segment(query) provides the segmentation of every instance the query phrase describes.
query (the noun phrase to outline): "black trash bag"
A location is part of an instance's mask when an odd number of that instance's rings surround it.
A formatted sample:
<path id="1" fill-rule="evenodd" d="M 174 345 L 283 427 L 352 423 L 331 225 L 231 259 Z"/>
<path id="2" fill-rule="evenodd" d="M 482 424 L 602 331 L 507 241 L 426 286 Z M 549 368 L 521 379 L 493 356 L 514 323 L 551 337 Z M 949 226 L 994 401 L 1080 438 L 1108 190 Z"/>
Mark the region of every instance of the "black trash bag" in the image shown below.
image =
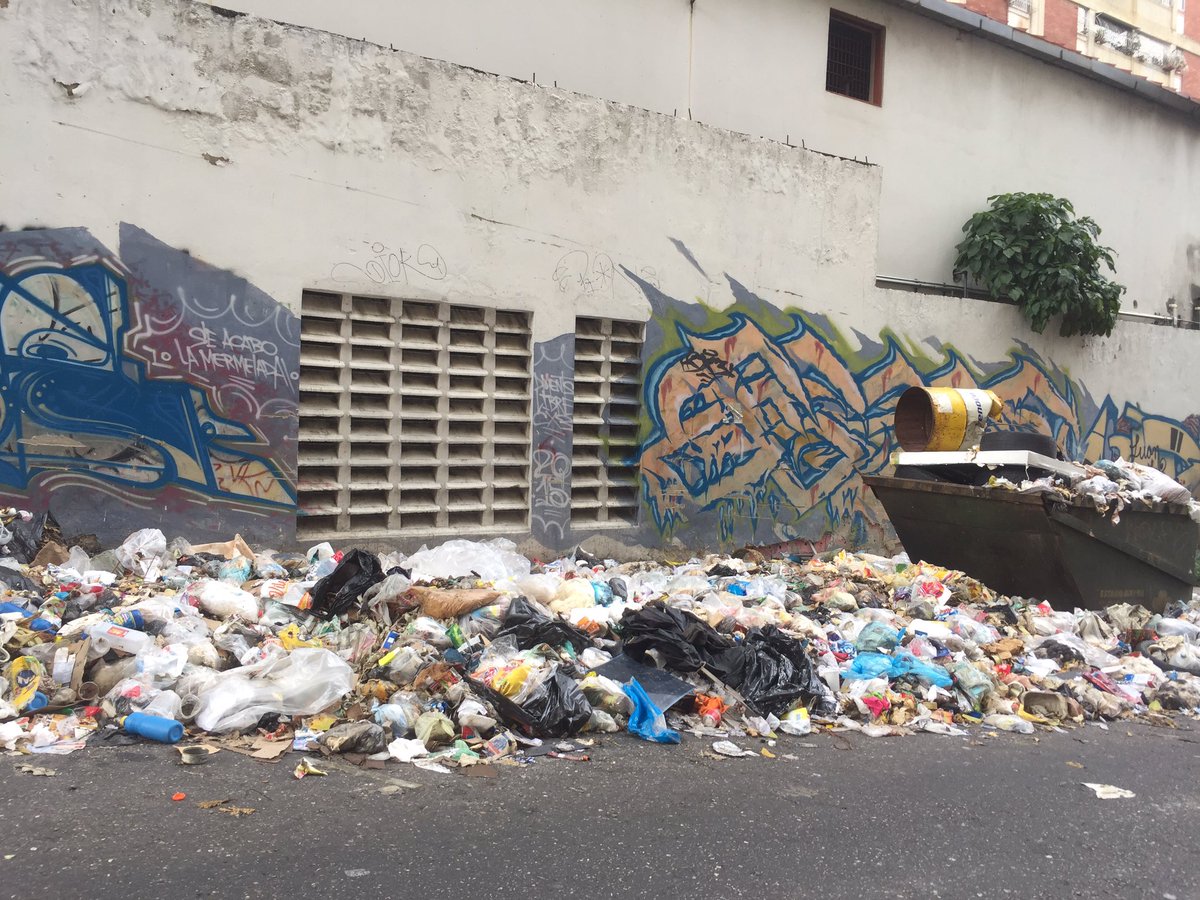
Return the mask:
<path id="1" fill-rule="evenodd" d="M 763 714 L 783 714 L 803 698 L 806 702 L 815 698 L 814 710 L 819 713 L 833 713 L 834 709 L 831 693 L 820 679 L 803 643 L 788 636 L 773 625 L 750 631 L 737 649 L 741 651 L 740 669 L 730 682 L 748 702 Z M 737 657 L 735 652 L 726 655 L 730 663 Z"/>
<path id="2" fill-rule="evenodd" d="M 1081 652 L 1071 645 L 1057 641 L 1051 636 L 1034 650 L 1034 655 L 1041 658 L 1053 660 L 1063 667 L 1069 667 L 1072 663 L 1085 662 Z"/>
<path id="3" fill-rule="evenodd" d="M 577 653 L 592 645 L 592 640 L 587 634 L 564 621 L 541 612 L 525 597 L 519 596 L 512 600 L 501 622 L 501 629 L 492 640 L 498 640 L 506 636 L 514 636 L 519 650 L 527 650 L 543 642 L 557 648 L 569 643 Z"/>
<path id="4" fill-rule="evenodd" d="M 688 612 L 666 606 L 660 602 L 653 602 L 638 610 L 626 610 L 620 622 L 623 643 L 623 652 L 635 660 L 656 667 L 660 666 L 648 652 L 656 650 L 662 667 L 681 672 L 694 672 L 707 665 L 720 677 L 721 673 L 712 665 L 734 646 L 733 640 L 721 635 L 701 620 Z"/>
<path id="5" fill-rule="evenodd" d="M 0 565 L 0 582 L 7 586 L 11 590 L 18 593 L 34 594 L 39 596 L 43 595 L 43 588 L 27 576 L 13 569 Z"/>
<path id="6" fill-rule="evenodd" d="M 202 567 L 208 563 L 214 563 L 223 564 L 226 560 L 222 554 L 208 553 L 200 552 L 202 553 L 188 553 L 180 556 L 176 561 L 176 565 L 181 566 Z"/>
<path id="7" fill-rule="evenodd" d="M 802 642 L 789 637 L 774 626 L 751 630 L 741 643 L 722 635 L 692 614 L 655 602 L 638 611 L 627 611 L 622 618 L 623 651 L 633 659 L 651 665 L 656 663 L 648 651 L 655 650 L 665 668 L 680 672 L 695 672 L 703 666 L 722 682 L 740 693 L 752 709 L 761 714 L 787 712 L 798 700 L 813 701 L 813 711 L 823 714 L 835 712 L 836 704 L 829 689 L 819 678 Z"/>
<path id="8" fill-rule="evenodd" d="M 31 519 L 27 522 L 18 517 L 7 526 L 12 536 L 7 545 L 7 554 L 24 564 L 30 563 L 40 548 L 47 518 L 45 512 L 32 515 Z"/>
<path id="9" fill-rule="evenodd" d="M 319 737 L 316 742 L 334 753 L 358 753 L 371 754 L 386 751 L 388 743 L 388 735 L 384 728 L 375 722 L 367 721 L 353 721 L 334 726 Z"/>
<path id="10" fill-rule="evenodd" d="M 736 577 L 739 573 L 737 570 L 723 563 L 717 563 L 705 573 L 709 577 Z"/>
<path id="11" fill-rule="evenodd" d="M 523 705 L 519 705 L 488 686 L 474 680 L 470 682 L 472 689 L 489 701 L 506 724 L 529 736 L 535 737 L 558 738 L 576 734 L 585 727 L 592 715 L 592 708 L 575 681 L 556 667 L 555 672 L 533 692 Z"/>
<path id="12" fill-rule="evenodd" d="M 313 602 L 312 614 L 320 618 L 330 619 L 349 610 L 366 590 L 384 578 L 378 557 L 365 550 L 353 549 L 344 555 L 334 571 L 317 582 L 309 592 Z"/>
<path id="13" fill-rule="evenodd" d="M 574 561 L 583 563 L 589 567 L 594 567 L 601 564 L 602 561 L 588 552 L 580 544 L 572 552 L 571 557 Z"/>
<path id="14" fill-rule="evenodd" d="M 1005 624 L 1014 627 L 1019 624 L 1019 619 L 1011 605 L 1004 603 L 999 603 L 986 608 L 987 614 L 994 614 L 1002 618 Z"/>

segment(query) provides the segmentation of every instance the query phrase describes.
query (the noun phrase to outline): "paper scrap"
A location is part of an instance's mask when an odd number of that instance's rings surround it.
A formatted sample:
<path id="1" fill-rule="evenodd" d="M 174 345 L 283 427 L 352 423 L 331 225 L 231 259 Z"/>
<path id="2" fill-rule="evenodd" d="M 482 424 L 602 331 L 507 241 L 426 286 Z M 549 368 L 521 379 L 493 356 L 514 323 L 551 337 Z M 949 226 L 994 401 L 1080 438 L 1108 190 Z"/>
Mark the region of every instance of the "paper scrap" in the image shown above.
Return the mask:
<path id="1" fill-rule="evenodd" d="M 1088 783 L 1081 783 L 1086 787 L 1094 791 L 1097 797 L 1101 799 L 1118 799 L 1133 798 L 1136 796 L 1134 792 L 1108 784 Z"/>
<path id="2" fill-rule="evenodd" d="M 236 818 L 252 814 L 256 811 L 255 808 L 231 806 L 222 806 L 216 808 L 218 812 L 226 813 Z"/>
<path id="3" fill-rule="evenodd" d="M 250 754 L 251 758 L 272 761 L 277 759 L 283 754 L 292 749 L 292 741 L 287 739 L 270 740 L 260 737 L 255 740 L 254 751 Z"/>
<path id="4" fill-rule="evenodd" d="M 751 757 L 758 756 L 752 750 L 744 750 L 732 742 L 723 740 L 714 742 L 711 748 L 718 754 L 728 757 Z"/>
<path id="5" fill-rule="evenodd" d="M 52 769 L 26 764 L 16 766 L 17 771 L 36 776 L 52 777 L 57 775 L 57 771 Z"/>

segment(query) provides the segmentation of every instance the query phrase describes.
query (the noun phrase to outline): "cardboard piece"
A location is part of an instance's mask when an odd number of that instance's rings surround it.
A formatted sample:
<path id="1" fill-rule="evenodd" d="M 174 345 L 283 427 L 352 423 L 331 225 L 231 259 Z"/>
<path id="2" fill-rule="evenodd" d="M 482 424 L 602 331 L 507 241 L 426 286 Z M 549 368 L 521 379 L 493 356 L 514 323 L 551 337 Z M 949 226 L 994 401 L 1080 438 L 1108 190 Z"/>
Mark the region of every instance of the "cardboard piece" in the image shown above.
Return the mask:
<path id="1" fill-rule="evenodd" d="M 77 698 L 68 703 L 56 703 L 52 700 L 41 712 L 54 712 L 79 705 L 78 694 L 83 681 L 84 671 L 88 661 L 88 649 L 90 645 L 90 637 L 86 637 L 82 640 L 66 645 L 58 649 L 65 649 L 71 668 L 68 682 L 60 687 L 69 687 Z M 53 673 L 53 663 L 49 675 Z"/>
<path id="2" fill-rule="evenodd" d="M 498 591 L 483 589 L 443 589 L 432 587 L 415 586 L 409 590 L 408 596 L 418 602 L 424 615 L 439 619 L 454 618 L 470 613 L 493 602 L 502 596 Z"/>
<path id="3" fill-rule="evenodd" d="M 270 740 L 260 736 L 254 741 L 253 750 L 250 754 L 251 758 L 269 761 L 274 761 L 292 749 L 292 741 L 290 737 L 282 739 Z"/>
<path id="4" fill-rule="evenodd" d="M 36 567 L 42 567 L 53 564 L 60 565 L 66 563 L 69 557 L 67 549 L 60 543 L 53 541 L 48 541 L 38 552 L 29 565 Z"/>
<path id="5" fill-rule="evenodd" d="M 194 545 L 190 548 L 192 553 L 204 553 L 221 555 L 229 561 L 239 555 L 253 561 L 255 554 L 240 534 L 236 534 L 232 540 L 225 542 Z"/>

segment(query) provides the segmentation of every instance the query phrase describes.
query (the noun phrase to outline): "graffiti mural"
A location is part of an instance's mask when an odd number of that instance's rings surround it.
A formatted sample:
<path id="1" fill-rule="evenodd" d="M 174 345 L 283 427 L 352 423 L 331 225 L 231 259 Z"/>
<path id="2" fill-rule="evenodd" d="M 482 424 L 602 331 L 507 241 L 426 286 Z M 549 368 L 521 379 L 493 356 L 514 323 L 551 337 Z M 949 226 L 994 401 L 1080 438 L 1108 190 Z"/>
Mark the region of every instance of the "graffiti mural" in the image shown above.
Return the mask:
<path id="1" fill-rule="evenodd" d="M 569 531 L 571 488 L 571 457 L 572 443 L 574 334 L 566 334 L 549 341 L 537 343 L 534 347 L 532 409 L 533 440 L 532 445 L 531 531 L 534 538 L 551 548 L 562 548 Z"/>
<path id="2" fill-rule="evenodd" d="M 298 370 L 298 327 L 295 316 L 236 276 L 210 267 L 130 226 L 121 226 L 121 255 L 113 254 L 82 228 L 0 233 L 0 487 L 6 502 L 53 512 L 65 530 L 122 536 L 131 527 L 160 523 L 188 536 L 241 529 L 249 535 L 278 539 L 288 533 L 295 509 L 294 456 Z"/>
<path id="3" fill-rule="evenodd" d="M 1129 457 L 1158 466 L 1193 489 L 1200 487 L 1200 415 L 1178 421 L 1145 413 L 1135 404 L 1118 407 L 1110 397 L 1097 404 L 1084 388 L 1026 346 L 1016 346 L 1002 362 L 980 363 L 943 344 L 911 342 L 887 330 L 875 339 L 856 332 L 853 344 L 824 318 L 801 311 L 777 309 L 729 278 L 736 303 L 723 311 L 673 300 L 645 281 L 641 285 L 654 310 L 646 346 L 658 348 L 647 361 L 642 400 L 645 418 L 640 455 L 644 504 L 650 521 L 664 537 L 718 537 L 721 543 L 811 541 L 819 547 L 838 541 L 875 546 L 887 542 L 886 518 L 858 477 L 883 471 L 893 450 L 890 424 L 898 396 L 911 384 L 994 389 L 1006 402 L 1003 427 L 1051 434 L 1072 458 Z"/>

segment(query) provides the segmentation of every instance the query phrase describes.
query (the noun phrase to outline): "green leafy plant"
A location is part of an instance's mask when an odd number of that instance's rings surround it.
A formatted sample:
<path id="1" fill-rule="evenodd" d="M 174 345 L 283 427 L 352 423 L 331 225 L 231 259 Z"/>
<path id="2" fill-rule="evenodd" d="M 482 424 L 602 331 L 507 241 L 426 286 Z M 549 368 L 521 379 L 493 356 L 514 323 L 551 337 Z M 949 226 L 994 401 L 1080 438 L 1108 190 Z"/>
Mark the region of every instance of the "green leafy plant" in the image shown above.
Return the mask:
<path id="1" fill-rule="evenodd" d="M 995 297 L 1011 300 L 1020 306 L 1035 332 L 1042 333 L 1052 316 L 1061 315 L 1060 333 L 1064 336 L 1079 334 L 1109 335 L 1114 327 L 1125 287 L 1106 277 L 1100 265 L 1115 272 L 1112 250 L 1096 242 L 1101 230 L 1091 217 L 1077 217 L 1070 201 L 1045 193 L 1017 193 L 989 196 L 990 208 L 973 215 L 962 227 L 966 237 L 956 246 L 955 277 L 965 276 Z"/>

